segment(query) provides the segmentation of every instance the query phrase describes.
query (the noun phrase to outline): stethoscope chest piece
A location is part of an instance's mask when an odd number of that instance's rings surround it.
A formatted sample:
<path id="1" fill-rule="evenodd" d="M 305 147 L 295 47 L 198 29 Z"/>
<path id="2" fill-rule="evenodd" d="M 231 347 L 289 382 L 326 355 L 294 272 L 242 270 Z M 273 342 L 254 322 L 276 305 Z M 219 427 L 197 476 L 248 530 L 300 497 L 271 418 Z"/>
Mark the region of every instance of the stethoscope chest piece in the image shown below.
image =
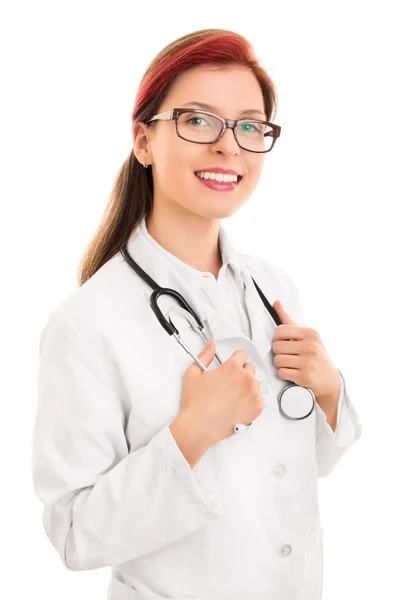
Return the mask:
<path id="1" fill-rule="evenodd" d="M 278 405 L 280 413 L 285 417 L 292 420 L 301 420 L 307 418 L 314 410 L 316 401 L 315 396 L 311 389 L 293 383 L 284 388 L 280 393 L 278 397 Z"/>
<path id="2" fill-rule="evenodd" d="M 208 340 L 204 332 L 204 326 L 200 318 L 180 293 L 170 288 L 163 288 L 152 279 L 130 256 L 126 244 L 119 250 L 128 264 L 153 290 L 150 299 L 151 308 L 162 326 L 169 335 L 173 335 L 178 342 L 200 367 L 204 371 L 208 370 L 180 337 L 178 329 L 174 325 L 170 318 L 167 320 L 158 305 L 158 299 L 163 295 L 173 296 L 180 306 L 194 318 L 198 331 L 204 340 Z M 315 397 L 311 389 L 292 383 L 285 387 L 280 393 L 278 399 L 279 412 L 286 418 L 293 420 L 301 420 L 307 418 L 314 410 L 316 403 Z M 281 321 L 276 311 L 266 298 L 256 281 L 252 278 L 259 295 L 265 306 L 276 324 L 280 325 Z M 236 424 L 233 429 L 236 433 L 248 429 L 251 424 Z M 216 351 L 214 356 L 222 366 L 223 362 Z"/>

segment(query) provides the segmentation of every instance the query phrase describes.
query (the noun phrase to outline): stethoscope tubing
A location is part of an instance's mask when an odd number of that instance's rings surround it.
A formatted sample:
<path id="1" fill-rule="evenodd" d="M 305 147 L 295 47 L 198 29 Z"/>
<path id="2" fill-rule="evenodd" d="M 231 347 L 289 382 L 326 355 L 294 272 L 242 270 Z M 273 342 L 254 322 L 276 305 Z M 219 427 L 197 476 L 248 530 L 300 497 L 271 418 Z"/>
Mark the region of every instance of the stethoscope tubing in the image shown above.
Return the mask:
<path id="1" fill-rule="evenodd" d="M 134 261 L 129 253 L 126 244 L 120 250 L 120 252 L 128 264 L 153 290 L 150 299 L 150 303 L 151 307 L 162 327 L 166 330 L 169 335 L 173 335 L 178 342 L 182 347 L 193 359 L 203 371 L 209 370 L 190 349 L 180 337 L 179 332 L 174 325 L 169 317 L 168 321 L 164 316 L 158 305 L 158 300 L 161 295 L 171 295 L 176 299 L 180 306 L 189 312 L 194 318 L 197 324 L 198 330 L 205 342 L 209 341 L 204 332 L 204 326 L 197 314 L 179 292 L 170 288 L 162 288 Z M 282 398 L 284 393 L 289 389 L 295 386 L 300 387 L 296 383 L 292 382 L 281 391 L 278 397 L 278 405 L 280 413 L 286 418 L 292 420 L 302 420 L 310 416 L 315 408 L 316 402 L 315 396 L 310 388 L 303 388 L 310 393 L 312 400 L 312 406 L 310 411 L 305 415 L 301 417 L 292 417 L 285 412 L 282 407 Z M 259 295 L 277 326 L 282 324 L 282 323 L 276 311 L 265 296 L 253 277 L 251 277 Z M 236 433 L 250 427 L 252 423 L 248 425 L 242 424 L 237 424 L 233 427 Z M 215 349 L 215 357 L 221 366 L 223 362 Z"/>

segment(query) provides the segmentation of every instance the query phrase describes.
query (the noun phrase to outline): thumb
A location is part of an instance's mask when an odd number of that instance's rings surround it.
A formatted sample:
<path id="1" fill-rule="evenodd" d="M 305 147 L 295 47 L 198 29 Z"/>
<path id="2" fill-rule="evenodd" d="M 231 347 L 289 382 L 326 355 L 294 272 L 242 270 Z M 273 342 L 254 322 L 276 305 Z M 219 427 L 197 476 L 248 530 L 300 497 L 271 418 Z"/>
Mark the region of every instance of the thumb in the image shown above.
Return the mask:
<path id="1" fill-rule="evenodd" d="M 215 343 L 211 338 L 207 343 L 204 348 L 197 356 L 199 360 L 203 363 L 206 368 L 209 366 L 214 359 L 215 353 Z M 199 365 L 194 361 L 190 367 L 189 367 L 192 372 L 199 374 L 203 372 Z"/>
<path id="2" fill-rule="evenodd" d="M 284 309 L 282 303 L 278 300 L 277 300 L 273 303 L 273 307 L 276 311 L 280 319 L 282 324 L 297 325 L 290 316 Z"/>

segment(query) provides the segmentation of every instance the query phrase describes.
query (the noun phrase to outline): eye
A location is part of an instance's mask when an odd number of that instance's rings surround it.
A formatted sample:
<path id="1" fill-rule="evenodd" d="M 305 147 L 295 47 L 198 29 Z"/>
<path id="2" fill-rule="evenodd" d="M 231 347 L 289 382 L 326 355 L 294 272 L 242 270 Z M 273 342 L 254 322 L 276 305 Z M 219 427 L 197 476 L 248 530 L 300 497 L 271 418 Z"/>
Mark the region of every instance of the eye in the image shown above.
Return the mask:
<path id="1" fill-rule="evenodd" d="M 259 126 L 255 126 L 257 125 L 253 123 L 242 123 L 241 126 L 242 131 L 247 132 L 252 132 L 256 131 L 260 132 L 260 130 Z"/>
<path id="2" fill-rule="evenodd" d="M 204 118 L 196 116 L 197 117 L 192 117 L 188 119 L 187 119 L 186 123 L 193 124 L 192 122 L 195 121 L 202 121 L 206 122 Z"/>

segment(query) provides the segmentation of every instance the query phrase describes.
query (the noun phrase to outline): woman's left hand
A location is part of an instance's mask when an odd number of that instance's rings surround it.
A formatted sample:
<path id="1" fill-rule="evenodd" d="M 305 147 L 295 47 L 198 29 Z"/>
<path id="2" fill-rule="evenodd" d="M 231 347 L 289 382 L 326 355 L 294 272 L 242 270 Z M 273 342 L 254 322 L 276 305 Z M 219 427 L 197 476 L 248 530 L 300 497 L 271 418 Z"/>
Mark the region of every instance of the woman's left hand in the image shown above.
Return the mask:
<path id="1" fill-rule="evenodd" d="M 325 403 L 324 409 L 335 408 L 335 406 L 326 406 L 326 401 L 332 399 L 332 404 L 337 401 L 340 389 L 340 374 L 329 357 L 318 333 L 315 329 L 307 327 L 299 327 L 284 310 L 281 301 L 277 300 L 272 304 L 283 324 L 277 326 L 274 333 L 272 348 L 275 355 L 273 361 L 278 370 L 278 375 L 281 379 L 291 381 L 301 386 L 311 388 L 317 400 L 321 398 Z"/>

